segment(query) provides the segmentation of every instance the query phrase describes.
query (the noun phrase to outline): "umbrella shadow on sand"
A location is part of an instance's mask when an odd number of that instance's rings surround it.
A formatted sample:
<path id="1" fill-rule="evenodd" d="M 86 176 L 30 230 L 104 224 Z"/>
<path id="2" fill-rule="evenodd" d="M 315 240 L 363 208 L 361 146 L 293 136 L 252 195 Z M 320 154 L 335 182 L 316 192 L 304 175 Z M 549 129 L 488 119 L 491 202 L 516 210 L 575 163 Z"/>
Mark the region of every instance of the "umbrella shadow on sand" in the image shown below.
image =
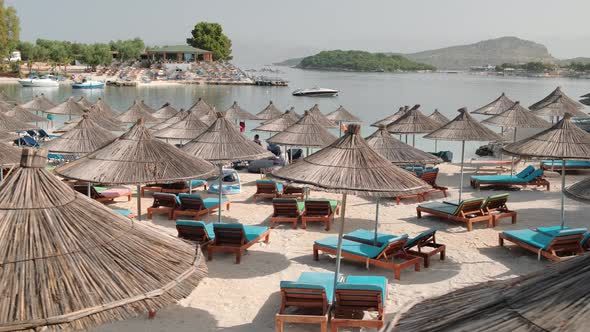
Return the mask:
<path id="1" fill-rule="evenodd" d="M 270 294 L 265 302 L 250 323 L 229 327 L 219 327 L 216 331 L 223 332 L 238 332 L 261 331 L 275 331 L 275 316 L 279 310 L 281 302 L 281 297 L 280 292 L 275 292 Z M 305 329 L 287 329 L 290 331 L 309 331 L 310 324 L 299 325 Z"/>

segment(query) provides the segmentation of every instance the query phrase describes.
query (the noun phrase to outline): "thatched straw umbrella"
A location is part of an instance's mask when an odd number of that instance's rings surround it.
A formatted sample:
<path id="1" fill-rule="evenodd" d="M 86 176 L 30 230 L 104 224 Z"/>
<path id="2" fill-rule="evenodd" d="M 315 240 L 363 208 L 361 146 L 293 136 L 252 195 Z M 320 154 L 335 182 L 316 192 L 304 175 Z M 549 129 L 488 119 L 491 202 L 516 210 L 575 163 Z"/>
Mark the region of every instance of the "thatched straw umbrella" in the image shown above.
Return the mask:
<path id="1" fill-rule="evenodd" d="M 558 97 L 563 96 L 563 102 L 568 105 L 568 108 L 574 108 L 580 110 L 584 108 L 584 106 L 575 100 L 566 95 L 561 89 L 558 85 L 558 87 L 548 95 L 539 101 L 528 107 L 532 111 L 537 111 L 554 102 Z"/>
<path id="2" fill-rule="evenodd" d="M 424 137 L 430 139 L 434 139 L 452 141 L 462 141 L 460 175 L 459 199 L 458 202 L 460 202 L 462 198 L 463 184 L 463 173 L 464 159 L 465 141 L 491 141 L 500 140 L 502 137 L 478 122 L 468 113 L 466 108 L 462 108 L 458 110 L 460 114 L 448 123 Z"/>
<path id="3" fill-rule="evenodd" d="M 74 97 L 69 97 L 66 101 L 56 106 L 45 111 L 46 113 L 55 114 L 68 115 L 70 121 L 73 115 L 78 116 L 83 114 L 84 108 L 80 104 L 75 101 Z"/>
<path id="4" fill-rule="evenodd" d="M 170 118 L 151 127 L 150 130 L 153 132 L 166 128 L 173 124 L 183 120 L 188 114 L 188 112 L 183 109 L 180 109 L 175 116 L 174 116 Z"/>
<path id="5" fill-rule="evenodd" d="M 42 95 L 36 96 L 31 100 L 21 105 L 24 108 L 31 111 L 37 111 L 35 112 L 41 111 L 43 112 L 48 110 L 56 106 L 58 106 L 57 105 L 45 97 L 44 93 L 40 94 Z"/>
<path id="6" fill-rule="evenodd" d="M 289 127 L 296 123 L 299 120 L 288 110 L 278 118 L 270 120 L 265 122 L 261 125 L 253 129 L 253 131 L 279 132 L 281 132 L 285 130 Z"/>
<path id="7" fill-rule="evenodd" d="M 225 118 L 223 113 L 216 113 L 217 120 L 204 132 L 183 147 L 182 150 L 190 155 L 196 156 L 217 165 L 219 169 L 219 198 L 221 202 L 223 192 L 222 188 L 223 178 L 223 165 L 240 160 L 254 160 L 272 156 L 271 153 L 249 139 L 240 132 L 229 120 Z M 221 216 L 222 210 L 220 205 L 219 209 L 218 222 L 221 222 Z"/>
<path id="8" fill-rule="evenodd" d="M 160 120 L 152 116 L 152 114 L 144 109 L 141 105 L 139 101 L 135 100 L 128 110 L 117 117 L 117 121 L 118 120 L 124 123 L 136 123 L 139 119 L 143 119 L 145 123 L 155 123 L 160 122 Z"/>
<path id="9" fill-rule="evenodd" d="M 18 165 L 20 161 L 21 155 L 21 149 L 8 144 L 0 143 L 0 184 L 4 179 L 4 174 L 3 169 L 6 167 L 12 167 Z"/>
<path id="10" fill-rule="evenodd" d="M 121 132 L 125 130 L 122 128 L 123 124 L 118 120 L 107 116 L 102 113 L 101 108 L 97 105 L 93 105 L 90 109 L 84 110 L 84 114 L 88 114 L 88 117 L 92 119 L 95 123 L 107 130 L 115 132 Z M 67 124 L 57 129 L 53 131 L 57 133 L 62 133 L 67 132 L 73 129 L 81 120 L 81 118 L 78 118 L 71 121 L 65 122 Z"/>
<path id="11" fill-rule="evenodd" d="M 561 160 L 562 164 L 561 174 L 562 178 L 561 215 L 561 225 L 563 229 L 565 221 L 565 197 L 562 192 L 565 187 L 565 159 L 590 159 L 590 134 L 578 127 L 570 121 L 571 115 L 566 113 L 564 118 L 550 128 L 528 138 L 508 145 L 503 148 L 505 152 L 516 155 L 533 158 L 538 158 L 547 157 Z"/>
<path id="12" fill-rule="evenodd" d="M 450 120 L 436 109 L 435 109 L 433 113 L 430 115 L 428 117 L 433 120 L 439 124 L 439 126 L 442 126 L 450 122 Z M 435 153 L 439 151 L 438 150 L 437 146 L 438 140 L 435 140 Z"/>
<path id="13" fill-rule="evenodd" d="M 181 181 L 200 178 L 207 178 L 216 174 L 213 165 L 199 158 L 191 156 L 180 150 L 154 137 L 144 125 L 144 119 L 140 120 L 124 134 L 109 144 L 96 151 L 57 169 L 57 173 L 66 178 L 96 183 L 113 184 L 137 184 L 137 199 L 138 217 L 141 221 L 141 202 L 139 193 L 141 184 L 168 181 Z"/>
<path id="14" fill-rule="evenodd" d="M 93 152 L 111 142 L 118 137 L 102 127 L 88 116 L 90 114 L 83 114 L 81 121 L 78 122 L 75 127 L 62 135 L 47 142 L 42 146 L 51 152 L 78 155 L 83 155 Z"/>
<path id="15" fill-rule="evenodd" d="M 177 110 L 168 103 L 166 103 L 158 110 L 154 113 L 151 115 L 154 117 L 162 120 L 166 120 L 171 118 L 175 116 L 178 112 Z"/>
<path id="16" fill-rule="evenodd" d="M 185 142 L 189 141 L 197 137 L 205 131 L 209 126 L 200 120 L 199 120 L 198 116 L 190 111 L 186 111 L 187 115 L 182 120 L 175 123 L 163 129 L 156 131 L 153 135 L 158 138 L 165 139 L 167 143 L 169 139 L 173 139 L 180 140 L 181 145 Z"/>
<path id="17" fill-rule="evenodd" d="M 4 91 L 0 91 L 0 101 L 7 102 L 5 103 L 13 104 L 18 103 L 18 100 L 15 98 L 8 96 Z"/>
<path id="18" fill-rule="evenodd" d="M 321 111 L 318 104 L 315 104 L 309 111 L 310 114 L 316 118 L 319 124 L 327 128 L 334 128 L 339 127 L 337 123 L 328 119 Z"/>
<path id="19" fill-rule="evenodd" d="M 519 101 L 517 101 L 505 111 L 482 121 L 482 123 L 497 126 L 504 128 L 513 128 L 513 142 L 516 142 L 517 132 L 517 128 L 547 128 L 551 126 L 548 122 L 538 117 L 522 106 L 521 106 Z M 514 157 L 512 157 L 511 174 L 513 174 L 514 168 Z"/>
<path id="20" fill-rule="evenodd" d="M 549 102 L 545 103 L 541 106 L 537 107 L 533 112 L 537 115 L 542 116 L 549 116 L 552 122 L 554 118 L 558 119 L 566 114 L 570 114 L 572 116 L 586 118 L 590 116 L 576 107 L 576 105 L 567 100 L 564 95 L 558 95 Z"/>
<path id="21" fill-rule="evenodd" d="M 146 104 L 144 100 L 142 100 L 139 102 L 139 106 L 149 113 L 151 114 L 156 112 L 156 109 Z"/>
<path id="22" fill-rule="evenodd" d="M 564 194 L 568 197 L 572 199 L 586 203 L 590 203 L 590 178 L 588 178 L 571 185 L 563 190 Z"/>
<path id="23" fill-rule="evenodd" d="M 386 126 L 390 124 L 396 120 L 409 110 L 409 106 L 399 107 L 398 111 L 391 115 L 383 119 L 379 120 L 372 124 L 370 125 L 373 127 L 379 127 L 380 125 L 384 125 Z"/>
<path id="24" fill-rule="evenodd" d="M 256 117 L 260 120 L 271 120 L 276 119 L 282 116 L 283 114 L 274 104 L 271 100 L 268 106 L 267 106 L 260 112 L 256 114 Z"/>
<path id="25" fill-rule="evenodd" d="M 471 112 L 472 114 L 487 115 L 497 115 L 509 109 L 514 103 L 514 102 L 506 96 L 503 91 L 500 96 L 491 102 Z"/>
<path id="26" fill-rule="evenodd" d="M 346 210 L 346 199 L 348 194 L 370 197 L 393 196 L 424 192 L 429 186 L 423 181 L 411 173 L 394 165 L 371 148 L 360 135 L 360 124 L 350 124 L 345 135 L 326 147 L 296 163 L 284 167 L 271 173 L 270 176 L 281 180 L 313 186 L 320 190 L 342 194 L 341 223 L 339 233 L 335 276 L 339 275 L 342 245 L 342 240 Z M 339 279 L 335 277 L 335 284 Z"/>
<path id="27" fill-rule="evenodd" d="M 381 124 L 380 128 L 371 135 L 365 139 L 368 145 L 392 163 L 398 165 L 434 164 L 441 163 L 441 159 L 431 154 L 418 149 L 399 140 L 394 137 L 387 131 L 385 126 Z"/>
<path id="28" fill-rule="evenodd" d="M 294 107 L 292 107 L 288 110 L 286 110 L 283 114 L 283 115 L 288 114 L 289 118 L 290 118 L 289 122 L 293 121 L 292 122 L 294 123 L 298 121 L 302 116 L 296 113 Z M 277 119 L 272 119 L 264 121 L 263 120 L 262 124 L 266 124 L 272 122 Z"/>
<path id="29" fill-rule="evenodd" d="M 97 101 L 94 105 L 96 107 L 100 110 L 100 113 L 110 117 L 115 118 L 120 112 L 116 110 L 115 110 L 109 105 L 101 98 L 99 97 Z"/>
<path id="30" fill-rule="evenodd" d="M 191 111 L 199 116 L 200 120 L 210 125 L 217 119 L 215 110 L 200 97 L 199 97 L 197 101 L 187 110 Z"/>
<path id="31" fill-rule="evenodd" d="M 14 107 L 9 111 L 3 114 L 6 114 L 4 115 L 12 116 L 21 121 L 28 123 L 35 123 L 36 126 L 40 122 L 46 122 L 49 120 L 45 118 L 34 114 L 17 104 L 14 104 Z"/>
<path id="32" fill-rule="evenodd" d="M 326 118 L 338 124 L 339 128 L 339 137 L 343 136 L 342 135 L 342 125 L 344 122 L 349 123 L 358 123 L 362 122 L 360 119 L 352 114 L 341 105 L 336 109 L 336 110 L 326 115 Z"/>
<path id="33" fill-rule="evenodd" d="M 289 110 L 293 116 L 294 116 L 298 119 L 300 119 L 303 115 L 300 114 L 295 111 L 295 107 L 293 106 L 291 106 Z"/>
<path id="34" fill-rule="evenodd" d="M 94 105 L 94 104 L 87 99 L 86 100 L 85 96 L 81 96 L 79 100 L 77 102 L 85 109 L 87 109 Z"/>
<path id="35" fill-rule="evenodd" d="M 386 127 L 389 132 L 401 134 L 413 134 L 412 146 L 415 146 L 415 133 L 429 133 L 440 127 L 439 123 L 431 119 L 419 111 L 420 105 L 415 105 L 396 120 L 388 125 Z"/>
<path id="36" fill-rule="evenodd" d="M 590 323 L 590 268 L 590 256 L 586 255 L 553 265 L 544 267 L 540 271 L 520 277 L 482 283 L 427 300 L 412 306 L 409 310 L 403 310 L 381 331 L 388 332 L 418 332 L 427 331 L 432 332 L 455 331 L 523 332 L 558 331 L 586 331 Z"/>
<path id="37" fill-rule="evenodd" d="M 40 129 L 36 126 L 20 120 L 13 116 L 10 116 L 5 113 L 0 113 L 0 132 L 14 132 L 27 130 L 34 129 Z"/>
<path id="38" fill-rule="evenodd" d="M 208 272 L 200 249 L 154 230 L 149 226 L 132 222 L 101 204 L 80 194 L 46 170 L 47 150 L 25 149 L 21 164 L 0 188 L 0 247 L 2 266 L 0 277 L 3 283 L 0 304 L 2 314 L 0 330 L 57 331 L 86 330 L 98 325 L 156 311 L 189 295 Z"/>
<path id="39" fill-rule="evenodd" d="M 256 116 L 248 112 L 242 108 L 238 105 L 237 101 L 234 101 L 234 102 L 231 107 L 226 110 L 225 113 L 225 118 L 229 120 L 234 120 L 237 124 L 239 120 L 259 120 Z"/>

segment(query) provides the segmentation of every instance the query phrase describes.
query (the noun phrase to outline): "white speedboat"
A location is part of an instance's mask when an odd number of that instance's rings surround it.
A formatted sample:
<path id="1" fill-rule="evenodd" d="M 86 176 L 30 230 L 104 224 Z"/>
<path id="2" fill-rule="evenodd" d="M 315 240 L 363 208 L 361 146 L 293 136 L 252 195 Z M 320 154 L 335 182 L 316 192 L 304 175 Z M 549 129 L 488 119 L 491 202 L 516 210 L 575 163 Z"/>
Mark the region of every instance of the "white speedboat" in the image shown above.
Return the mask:
<path id="1" fill-rule="evenodd" d="M 18 82 L 24 87 L 58 87 L 59 85 L 58 81 L 56 76 L 51 75 L 44 75 L 46 76 L 39 77 L 35 76 L 24 79 L 19 79 Z"/>
<path id="2" fill-rule="evenodd" d="M 291 94 L 294 96 L 298 96 L 319 97 L 328 97 L 337 96 L 339 92 L 338 90 L 325 88 L 313 87 L 315 88 L 304 89 L 300 89 L 296 90 Z"/>
<path id="3" fill-rule="evenodd" d="M 103 82 L 90 79 L 83 79 L 83 81 L 81 82 L 76 82 L 72 83 L 72 88 L 75 89 L 90 89 L 103 88 L 106 84 Z"/>

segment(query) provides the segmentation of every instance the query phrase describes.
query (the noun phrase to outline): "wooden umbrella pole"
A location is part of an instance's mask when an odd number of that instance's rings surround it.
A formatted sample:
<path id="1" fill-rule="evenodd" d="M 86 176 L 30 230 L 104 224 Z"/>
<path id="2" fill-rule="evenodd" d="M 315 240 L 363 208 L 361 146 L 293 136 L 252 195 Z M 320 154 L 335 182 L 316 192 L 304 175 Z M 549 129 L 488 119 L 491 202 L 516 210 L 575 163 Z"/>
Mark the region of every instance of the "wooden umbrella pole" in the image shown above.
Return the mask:
<path id="1" fill-rule="evenodd" d="M 514 167 L 515 169 L 514 160 L 514 155 L 512 155 L 511 158 L 511 175 L 515 174 L 514 173 Z M 513 142 L 516 142 L 517 133 L 517 129 L 515 126 L 514 131 L 513 138 Z"/>
<path id="2" fill-rule="evenodd" d="M 380 203 L 380 197 L 377 197 L 376 207 L 375 226 L 374 241 L 373 245 L 377 247 L 378 231 L 379 211 Z"/>
<path id="3" fill-rule="evenodd" d="M 439 152 L 438 151 L 437 148 L 437 144 L 438 140 L 435 140 L 435 153 Z"/>
<path id="4" fill-rule="evenodd" d="M 417 135 L 413 134 L 412 145 L 414 148 L 415 146 L 415 136 Z"/>
<path id="5" fill-rule="evenodd" d="M 339 121 L 339 137 L 342 137 L 342 121 Z"/>
<path id="6" fill-rule="evenodd" d="M 342 243 L 344 227 L 346 208 L 346 201 L 347 195 L 345 192 L 342 196 L 341 222 L 338 239 L 337 249 L 336 266 L 336 270 L 334 278 L 334 288 L 335 290 L 339 279 L 341 258 L 342 250 Z"/>
<path id="7" fill-rule="evenodd" d="M 90 182 L 88 182 L 87 189 L 87 194 L 90 199 L 91 197 L 91 186 Z"/>
<path id="8" fill-rule="evenodd" d="M 222 169 L 223 171 L 223 165 L 221 164 L 219 164 L 219 172 L 220 172 L 218 188 L 219 210 L 218 217 L 218 223 L 221 223 L 222 217 L 222 206 L 221 202 L 222 198 L 222 188 L 223 174 Z"/>
<path id="9" fill-rule="evenodd" d="M 565 224 L 565 205 L 564 207 L 565 201 L 564 189 L 565 187 L 565 159 L 562 159 L 561 180 L 561 229 L 563 229 Z"/>
<path id="10" fill-rule="evenodd" d="M 141 204 L 140 189 L 140 185 L 138 185 L 136 186 L 137 194 L 137 217 L 140 222 L 141 220 Z"/>
<path id="11" fill-rule="evenodd" d="M 463 184 L 464 158 L 465 146 L 465 142 L 463 139 L 462 144 L 461 157 L 460 174 L 460 178 L 459 197 L 458 204 L 460 204 L 462 198 Z"/>

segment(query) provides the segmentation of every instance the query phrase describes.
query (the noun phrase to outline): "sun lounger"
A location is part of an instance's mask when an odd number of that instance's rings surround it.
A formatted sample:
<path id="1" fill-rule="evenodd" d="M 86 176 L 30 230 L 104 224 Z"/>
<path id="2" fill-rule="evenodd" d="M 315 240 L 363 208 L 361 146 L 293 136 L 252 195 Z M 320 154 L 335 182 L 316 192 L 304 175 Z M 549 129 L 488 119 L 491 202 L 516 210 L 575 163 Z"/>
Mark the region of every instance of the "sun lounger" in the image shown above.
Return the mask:
<path id="1" fill-rule="evenodd" d="M 340 327 L 359 327 L 379 329 L 384 325 L 384 312 L 387 296 L 387 279 L 382 276 L 347 276 L 344 282 L 338 283 L 334 292 L 334 299 L 331 322 L 331 332 L 338 332 Z M 377 316 L 373 319 L 364 319 L 366 312 L 376 312 Z"/>
<path id="2" fill-rule="evenodd" d="M 275 223 L 286 222 L 293 223 L 293 228 L 297 230 L 297 225 L 304 209 L 304 202 L 300 202 L 293 198 L 274 198 L 273 201 L 273 214 L 270 219 L 270 227 L 274 229 Z"/>
<path id="3" fill-rule="evenodd" d="M 133 219 L 135 216 L 134 212 L 131 211 L 126 209 L 111 209 L 117 213 L 130 219 Z"/>
<path id="4" fill-rule="evenodd" d="M 330 231 L 330 226 L 334 219 L 334 215 L 339 214 L 340 202 L 335 200 L 321 200 L 315 199 L 313 200 L 306 200 L 304 204 L 305 206 L 303 213 L 301 216 L 302 226 L 303 230 L 307 228 L 307 222 L 324 222 L 326 231 Z"/>
<path id="5" fill-rule="evenodd" d="M 487 198 L 482 205 L 482 209 L 484 213 L 492 216 L 492 221 L 494 227 L 498 225 L 499 220 L 503 218 L 511 218 L 512 224 L 515 224 L 517 220 L 517 212 L 509 209 L 506 204 L 509 197 L 508 192 L 503 194 L 493 195 Z"/>
<path id="6" fill-rule="evenodd" d="M 270 235 L 270 231 L 267 227 L 257 226 L 247 226 L 240 224 L 225 224 L 214 224 L 213 228 L 215 236 L 212 243 L 208 248 L 208 260 L 212 260 L 214 251 L 227 252 L 231 252 L 235 254 L 236 258 L 236 264 L 240 263 L 242 254 L 244 251 L 256 243 L 263 239 L 265 243 L 268 243 Z"/>
<path id="7" fill-rule="evenodd" d="M 38 132 L 40 138 L 47 138 L 49 139 L 58 137 L 60 136 L 49 134 L 44 130 L 43 129 L 39 129 Z"/>
<path id="8" fill-rule="evenodd" d="M 206 191 L 207 189 L 206 181 L 202 180 L 192 180 L 190 181 L 185 181 L 169 183 L 156 183 L 144 185 L 141 189 L 141 195 L 143 198 L 146 191 L 154 192 L 173 193 L 173 194 L 188 193 L 190 190 L 190 184 L 192 183 L 192 190 L 202 186 Z"/>
<path id="9" fill-rule="evenodd" d="M 404 235 L 390 239 L 380 246 L 374 246 L 358 242 L 345 239 L 342 240 L 342 257 L 358 261 L 365 262 L 368 269 L 370 264 L 393 270 L 396 279 L 400 280 L 401 270 L 410 267 L 414 266 L 415 271 L 420 271 L 420 258 L 409 254 L 405 251 L 404 246 L 408 239 L 408 235 Z M 314 260 L 319 260 L 319 251 L 336 255 L 338 238 L 336 237 L 328 237 L 314 242 L 313 249 Z M 396 263 L 393 259 L 397 259 Z"/>
<path id="10" fill-rule="evenodd" d="M 188 240 L 195 241 L 203 245 L 211 243 L 214 240 L 215 236 L 213 228 L 213 224 L 207 224 L 203 221 L 185 220 L 176 220 L 176 228 L 178 233 L 178 237 Z"/>
<path id="11" fill-rule="evenodd" d="M 283 189 L 283 185 L 272 180 L 256 180 L 256 184 L 257 190 L 254 196 L 255 202 L 259 198 L 278 198 L 282 193 Z"/>
<path id="12" fill-rule="evenodd" d="M 504 241 L 508 241 L 513 243 L 520 247 L 537 253 L 539 260 L 541 256 L 553 261 L 560 261 L 567 257 L 560 254 L 570 255 L 582 255 L 584 251 L 582 246 L 582 242 L 587 232 L 587 228 L 576 228 L 574 229 L 562 229 L 558 230 L 554 229 L 552 233 L 548 229 L 544 232 L 527 229 L 510 231 L 505 231 L 499 234 L 499 245 L 504 247 Z"/>
<path id="13" fill-rule="evenodd" d="M 565 225 L 562 229 L 560 225 L 556 226 L 539 227 L 535 230 L 538 232 L 543 233 L 550 236 L 555 236 L 559 231 L 564 230 L 568 230 L 572 228 Z M 586 250 L 590 250 L 590 232 L 587 232 L 581 242 L 581 246 Z"/>
<path id="14" fill-rule="evenodd" d="M 436 229 L 430 229 L 419 234 L 405 243 L 404 248 L 406 252 L 412 255 L 421 257 L 424 261 L 424 267 L 427 268 L 430 266 L 430 257 L 440 253 L 440 260 L 445 260 L 446 245 L 437 243 L 435 237 Z M 345 239 L 370 245 L 382 246 L 390 240 L 399 236 L 393 235 L 381 233 L 377 233 L 377 241 L 375 245 L 375 232 L 370 230 L 362 229 L 358 229 L 343 236 Z M 427 250 L 423 250 L 426 248 L 430 248 Z"/>
<path id="15" fill-rule="evenodd" d="M 208 214 L 220 208 L 221 205 L 226 204 L 226 210 L 230 210 L 230 201 L 227 200 L 227 198 L 222 198 L 220 203 L 219 198 L 203 198 L 198 194 L 190 194 L 182 193 L 178 195 L 180 202 L 180 206 L 174 210 L 173 215 L 173 219 L 178 219 L 179 216 L 191 216 L 195 218 L 203 215 Z"/>
<path id="16" fill-rule="evenodd" d="M 127 201 L 131 201 L 131 191 L 127 188 L 110 188 L 106 190 L 99 191 L 93 186 L 90 187 L 91 198 L 99 202 L 113 201 L 117 198 L 122 197 L 127 197 Z M 86 196 L 88 195 L 88 185 L 74 185 L 74 189 L 80 193 Z"/>
<path id="17" fill-rule="evenodd" d="M 531 165 L 517 175 L 499 175 L 477 176 L 471 176 L 470 182 L 472 187 L 478 189 L 483 185 L 507 186 L 518 185 L 526 188 L 529 185 L 538 187 L 542 186 L 546 187 L 549 192 L 550 188 L 550 183 L 543 176 L 543 169 L 538 169 L 531 172 Z"/>
<path id="18" fill-rule="evenodd" d="M 281 198 L 294 198 L 302 200 L 305 198 L 305 188 L 301 187 L 296 187 L 287 185 L 288 186 L 285 186 L 282 195 L 281 193 Z"/>
<path id="19" fill-rule="evenodd" d="M 446 219 L 463 222 L 467 224 L 468 231 L 472 231 L 474 222 L 487 222 L 487 227 L 493 227 L 493 217 L 489 214 L 485 214 L 482 208 L 483 198 L 473 198 L 462 201 L 459 205 L 448 202 L 432 202 L 419 205 L 416 209 L 418 218 L 422 218 L 422 213 L 426 213 Z"/>
<path id="20" fill-rule="evenodd" d="M 23 147 L 39 147 L 40 145 L 33 137 L 29 136 L 23 136 L 18 139 L 14 141 L 15 144 Z"/>
<path id="21" fill-rule="evenodd" d="M 147 213 L 148 219 L 152 218 L 153 213 L 164 213 L 168 215 L 168 220 L 173 220 L 173 214 L 174 210 L 178 208 L 180 205 L 179 201 L 176 195 L 172 194 L 164 193 L 153 193 L 153 201 L 152 206 L 147 209 Z"/>
<path id="22" fill-rule="evenodd" d="M 313 324 L 319 324 L 322 332 L 327 332 L 328 316 L 334 295 L 334 273 L 328 272 L 303 272 L 296 281 L 281 281 L 280 285 L 281 291 L 281 306 L 279 312 L 276 316 L 276 322 L 277 332 L 284 332 L 284 322 L 294 323 Z M 286 312 L 291 308 L 295 308 L 299 310 L 305 310 L 305 314 L 291 313 Z M 342 275 L 338 278 L 342 281 Z"/>
<path id="23" fill-rule="evenodd" d="M 420 174 L 420 178 L 427 183 L 433 188 L 425 192 L 421 193 L 422 201 L 425 200 L 428 195 L 435 193 L 442 192 L 445 198 L 447 194 L 448 187 L 441 186 L 436 183 L 436 181 L 439 171 L 438 167 L 430 171 L 424 172 Z"/>
<path id="24" fill-rule="evenodd" d="M 565 160 L 565 171 L 590 170 L 590 160 Z M 563 163 L 562 160 L 541 160 L 540 164 L 540 168 L 544 170 L 554 171 L 557 172 L 561 172 Z"/>

